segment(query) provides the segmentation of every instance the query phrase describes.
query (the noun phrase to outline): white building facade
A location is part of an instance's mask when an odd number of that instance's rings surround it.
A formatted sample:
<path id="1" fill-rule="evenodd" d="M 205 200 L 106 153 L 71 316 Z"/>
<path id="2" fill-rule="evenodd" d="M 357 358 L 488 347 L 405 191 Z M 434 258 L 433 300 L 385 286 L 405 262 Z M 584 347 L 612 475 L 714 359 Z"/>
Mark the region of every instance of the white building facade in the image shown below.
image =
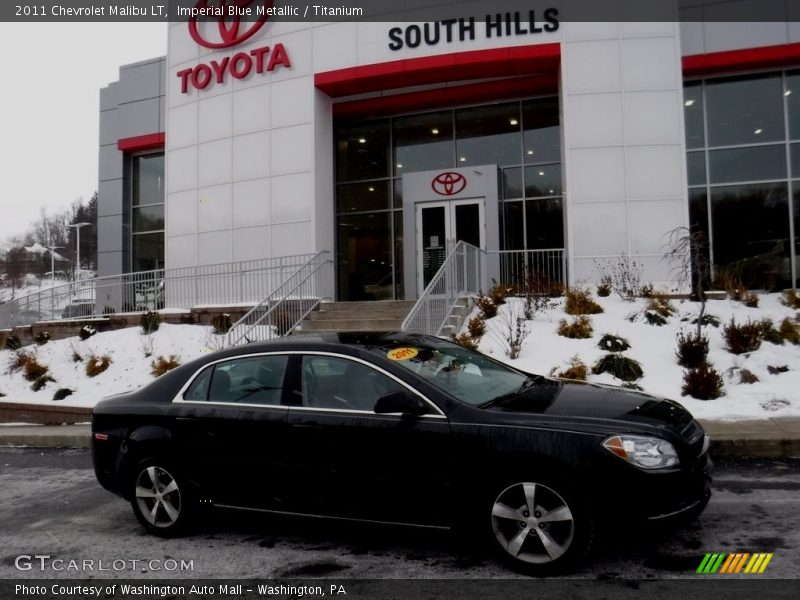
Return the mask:
<path id="1" fill-rule="evenodd" d="M 101 91 L 100 274 L 163 268 L 179 268 L 328 251 L 335 257 L 338 299 L 416 298 L 455 240 L 462 239 L 497 254 L 501 277 L 513 252 L 543 259 L 543 275 L 575 283 L 598 279 L 597 263 L 627 254 L 643 266 L 645 280 L 666 286 L 673 277 L 663 257 L 669 231 L 692 225 L 706 232 L 715 267 L 735 269 L 754 287 L 784 287 L 795 283 L 795 234 L 800 196 L 800 112 L 800 74 L 800 23 L 565 22 L 556 9 L 475 15 L 427 23 L 373 22 L 242 22 L 238 39 L 224 40 L 216 22 L 171 24 L 167 57 L 121 68 L 120 81 Z"/>

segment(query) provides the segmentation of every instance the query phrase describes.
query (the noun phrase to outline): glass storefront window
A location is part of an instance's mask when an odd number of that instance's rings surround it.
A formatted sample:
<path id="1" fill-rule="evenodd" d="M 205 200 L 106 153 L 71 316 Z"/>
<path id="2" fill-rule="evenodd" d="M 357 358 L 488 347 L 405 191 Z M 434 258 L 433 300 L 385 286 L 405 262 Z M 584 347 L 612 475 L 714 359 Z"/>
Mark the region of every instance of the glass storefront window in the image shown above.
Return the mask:
<path id="1" fill-rule="evenodd" d="M 553 165 L 542 165 L 525 168 L 525 196 L 529 198 L 534 197 L 561 195 L 562 191 L 562 176 L 560 163 Z"/>
<path id="2" fill-rule="evenodd" d="M 390 173 L 389 164 L 389 120 L 360 122 L 355 124 L 341 124 L 336 130 L 336 169 L 338 182 L 351 181 L 389 177 Z"/>
<path id="3" fill-rule="evenodd" d="M 523 198 L 522 174 L 522 170 L 519 166 L 513 168 L 507 168 L 502 170 L 502 175 L 503 179 L 502 184 L 502 193 L 505 200 Z"/>
<path id="4" fill-rule="evenodd" d="M 687 152 L 687 169 L 688 185 L 701 185 L 706 183 L 706 156 L 704 152 Z"/>
<path id="5" fill-rule="evenodd" d="M 782 81 L 781 74 L 729 78 L 707 81 L 705 88 L 706 113 L 708 121 L 708 143 L 709 147 L 772 142 L 785 139 Z"/>
<path id="6" fill-rule="evenodd" d="M 786 149 L 784 144 L 778 145 L 746 147 L 720 150 L 710 150 L 708 154 L 709 158 L 709 177 L 710 183 L 721 183 L 744 182 L 780 179 L 786 179 Z"/>
<path id="7" fill-rule="evenodd" d="M 504 250 L 520 250 L 525 248 L 523 205 L 525 203 L 521 202 L 506 202 L 502 204 L 503 218 Z"/>
<path id="8" fill-rule="evenodd" d="M 155 270 L 164 268 L 164 231 L 165 227 L 164 184 L 164 153 L 136 155 L 130 157 L 131 180 L 130 233 L 130 268 L 132 272 Z"/>
<path id="9" fill-rule="evenodd" d="M 527 249 L 555 249 L 564 247 L 563 215 L 562 200 L 558 199 L 547 199 L 529 200 L 525 202 L 527 233 Z"/>
<path id="10" fill-rule="evenodd" d="M 156 231 L 164 230 L 164 204 L 160 205 L 154 205 L 139 207 L 133 207 L 132 214 L 133 229 L 135 232 Z"/>
<path id="11" fill-rule="evenodd" d="M 155 270 L 164 268 L 164 235 L 162 231 L 157 233 L 135 234 L 132 237 L 132 271 L 134 272 Z"/>
<path id="12" fill-rule="evenodd" d="M 405 173 L 449 168 L 453 167 L 454 161 L 452 111 L 439 112 L 398 118 L 393 121 L 394 161 L 394 171 L 397 177 Z"/>
<path id="13" fill-rule="evenodd" d="M 787 183 L 770 183 L 752 185 L 711 187 L 711 216 L 713 232 L 713 247 L 714 259 L 718 269 L 737 274 L 748 286 L 762 289 L 774 289 L 788 286 L 790 281 L 789 214 Z"/>
<path id="14" fill-rule="evenodd" d="M 390 205 L 390 182 L 387 180 L 368 182 L 337 185 L 337 212 L 341 213 L 352 212 L 358 212 L 388 209 Z"/>
<path id="15" fill-rule="evenodd" d="M 559 101 L 557 97 L 526 101 L 522 103 L 523 121 L 523 157 L 526 164 L 561 162 L 561 136 L 559 106 Z"/>
<path id="16" fill-rule="evenodd" d="M 685 125 L 686 145 L 688 149 L 701 148 L 705 145 L 702 87 L 701 82 L 693 82 L 685 85 L 684 90 L 684 103 Z"/>
<path id="17" fill-rule="evenodd" d="M 164 204 L 164 153 L 132 156 L 132 206 L 159 204 Z"/>
<path id="18" fill-rule="evenodd" d="M 457 167 L 491 164 L 502 166 L 520 164 L 521 127 L 520 122 L 520 105 L 518 102 L 456 110 L 456 143 Z"/>
<path id="19" fill-rule="evenodd" d="M 800 72 L 795 71 L 787 74 L 785 84 L 784 94 L 786 101 L 788 116 L 790 139 L 795 140 L 800 139 Z"/>
<path id="20" fill-rule="evenodd" d="M 384 212 L 341 216 L 337 219 L 339 296 L 344 300 L 373 300 L 390 299 L 394 296 L 392 272 L 393 268 L 391 243 L 392 237 L 391 212 Z"/>

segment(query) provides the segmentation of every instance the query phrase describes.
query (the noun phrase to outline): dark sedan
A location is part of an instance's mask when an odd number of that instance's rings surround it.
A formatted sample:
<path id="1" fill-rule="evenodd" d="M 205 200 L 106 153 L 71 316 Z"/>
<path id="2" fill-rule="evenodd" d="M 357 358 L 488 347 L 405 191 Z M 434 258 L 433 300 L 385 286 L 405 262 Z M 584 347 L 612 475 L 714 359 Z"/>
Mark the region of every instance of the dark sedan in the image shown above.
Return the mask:
<path id="1" fill-rule="evenodd" d="M 202 508 L 218 507 L 454 528 L 485 537 L 511 565 L 539 573 L 573 564 L 588 552 L 597 525 L 617 519 L 662 521 L 694 517 L 704 509 L 710 495 L 708 440 L 701 427 L 680 404 L 623 389 L 555 380 L 523 372 L 439 338 L 401 333 L 301 336 L 229 349 L 183 365 L 136 392 L 104 400 L 95 407 L 93 418 L 93 458 L 99 483 L 129 500 L 140 523 L 154 534 L 177 534 Z"/>

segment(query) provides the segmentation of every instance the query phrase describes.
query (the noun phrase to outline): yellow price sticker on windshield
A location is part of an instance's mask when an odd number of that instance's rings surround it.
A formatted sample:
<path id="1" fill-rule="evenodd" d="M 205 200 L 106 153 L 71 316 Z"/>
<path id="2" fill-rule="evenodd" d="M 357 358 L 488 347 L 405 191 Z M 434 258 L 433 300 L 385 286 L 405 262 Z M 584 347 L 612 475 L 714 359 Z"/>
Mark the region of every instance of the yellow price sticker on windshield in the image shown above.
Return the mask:
<path id="1" fill-rule="evenodd" d="M 418 350 L 414 348 L 405 347 L 393 349 L 387 352 L 387 357 L 392 360 L 398 361 L 407 360 L 411 359 L 417 356 Z"/>

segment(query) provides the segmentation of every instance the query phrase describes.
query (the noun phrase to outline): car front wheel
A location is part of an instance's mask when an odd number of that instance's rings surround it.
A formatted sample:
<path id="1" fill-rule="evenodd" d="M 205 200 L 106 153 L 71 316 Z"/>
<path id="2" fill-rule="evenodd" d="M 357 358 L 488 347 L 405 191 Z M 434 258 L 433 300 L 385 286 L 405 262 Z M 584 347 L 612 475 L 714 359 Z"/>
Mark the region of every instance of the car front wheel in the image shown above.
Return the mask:
<path id="1" fill-rule="evenodd" d="M 141 463 L 136 470 L 134 481 L 134 490 L 131 502 L 136 517 L 147 530 L 158 535 L 166 536 L 175 535 L 184 529 L 189 519 L 189 501 L 188 492 L 179 474 L 173 466 L 158 460 L 150 460 Z"/>
<path id="2" fill-rule="evenodd" d="M 566 486 L 534 481 L 520 481 L 504 487 L 497 495 L 491 507 L 491 527 L 501 558 L 518 570 L 534 574 L 558 571 L 572 565 L 587 554 L 592 538 L 592 521 L 589 513 Z"/>

